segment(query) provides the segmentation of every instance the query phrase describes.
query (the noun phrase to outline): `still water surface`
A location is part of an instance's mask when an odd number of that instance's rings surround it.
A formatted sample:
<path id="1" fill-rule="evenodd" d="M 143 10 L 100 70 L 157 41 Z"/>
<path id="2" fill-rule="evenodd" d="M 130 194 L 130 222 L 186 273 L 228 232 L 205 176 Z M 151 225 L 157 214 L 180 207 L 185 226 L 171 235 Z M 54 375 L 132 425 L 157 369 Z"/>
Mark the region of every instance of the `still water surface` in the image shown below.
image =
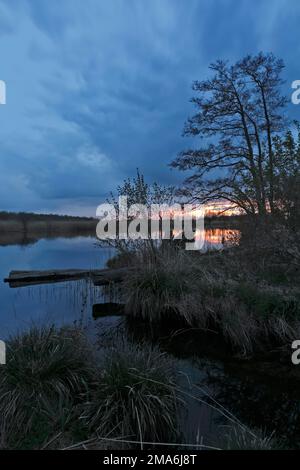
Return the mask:
<path id="1" fill-rule="evenodd" d="M 11 270 L 39 270 L 80 268 L 89 269 L 103 268 L 109 258 L 113 256 L 114 252 L 112 248 L 99 247 L 95 238 L 91 237 L 75 237 L 71 238 L 40 239 L 32 243 L 16 244 L 7 240 L 5 245 L 0 246 L 0 297 L 1 301 L 0 310 L 0 337 L 5 338 L 10 334 L 24 329 L 33 322 L 52 323 L 58 324 L 91 321 L 92 302 L 101 301 L 101 289 L 95 289 L 85 281 L 76 281 L 65 283 L 16 288 L 12 289 L 8 285 L 1 282 L 3 278 L 8 276 Z M 230 235 L 233 231 L 216 229 L 206 231 L 205 238 L 205 247 L 220 249 L 226 236 Z"/>

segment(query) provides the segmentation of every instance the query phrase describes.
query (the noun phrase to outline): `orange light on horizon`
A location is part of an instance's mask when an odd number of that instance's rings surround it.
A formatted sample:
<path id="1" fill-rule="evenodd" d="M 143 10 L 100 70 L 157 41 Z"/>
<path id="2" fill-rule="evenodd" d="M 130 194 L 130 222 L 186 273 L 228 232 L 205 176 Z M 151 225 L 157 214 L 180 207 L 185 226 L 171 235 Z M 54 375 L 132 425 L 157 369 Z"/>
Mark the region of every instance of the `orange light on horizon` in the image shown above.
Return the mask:
<path id="1" fill-rule="evenodd" d="M 218 201 L 218 202 L 207 204 L 204 205 L 205 209 L 205 215 L 208 216 L 217 216 L 223 214 L 228 216 L 233 215 L 239 215 L 241 211 L 237 208 L 232 207 L 232 203 L 223 201 Z"/>

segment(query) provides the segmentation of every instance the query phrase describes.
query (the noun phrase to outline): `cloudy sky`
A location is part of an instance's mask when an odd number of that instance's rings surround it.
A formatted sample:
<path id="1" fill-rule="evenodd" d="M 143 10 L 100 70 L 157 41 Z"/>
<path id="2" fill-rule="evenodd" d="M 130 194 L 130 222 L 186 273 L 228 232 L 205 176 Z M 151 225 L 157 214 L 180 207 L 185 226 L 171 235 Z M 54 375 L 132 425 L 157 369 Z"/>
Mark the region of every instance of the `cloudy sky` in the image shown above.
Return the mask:
<path id="1" fill-rule="evenodd" d="M 133 174 L 137 166 L 150 180 L 157 180 L 166 183 L 179 183 L 183 175 L 168 168 L 168 162 L 189 142 L 181 136 L 184 120 L 194 111 L 190 103 L 192 80 L 206 78 L 209 64 L 217 58 L 236 60 L 248 53 L 271 51 L 285 60 L 286 95 L 291 95 L 291 82 L 300 78 L 300 0 L 50 0 L 0 0 L 0 79 L 7 83 L 7 104 L 0 107 L 0 210 L 73 213 L 94 215 L 97 206 L 122 179 Z M 291 116 L 300 119 L 300 106 L 290 105 Z"/>

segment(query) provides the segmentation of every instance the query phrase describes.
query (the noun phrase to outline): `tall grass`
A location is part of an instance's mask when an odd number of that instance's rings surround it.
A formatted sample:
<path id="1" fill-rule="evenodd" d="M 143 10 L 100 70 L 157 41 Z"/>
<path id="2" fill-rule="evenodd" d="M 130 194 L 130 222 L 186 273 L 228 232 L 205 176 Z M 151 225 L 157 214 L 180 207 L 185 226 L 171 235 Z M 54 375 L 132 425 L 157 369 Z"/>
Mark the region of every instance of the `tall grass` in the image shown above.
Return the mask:
<path id="1" fill-rule="evenodd" d="M 100 351 L 99 356 L 91 361 L 91 352 L 82 332 L 76 329 L 35 328 L 8 341 L 7 365 L 0 369 L 0 426 L 1 448 L 76 448 L 89 446 L 102 449 L 147 446 L 194 447 L 191 443 L 182 443 L 179 408 L 187 397 L 214 409 L 229 422 L 215 446 L 198 444 L 202 447 L 230 449 L 267 449 L 276 446 L 273 437 L 260 432 L 254 432 L 245 426 L 210 395 L 197 386 L 188 379 L 188 389 L 177 385 L 173 362 L 156 348 L 145 344 L 136 345 L 119 341 L 117 345 Z M 196 396 L 199 388 L 201 396 Z"/>
<path id="2" fill-rule="evenodd" d="M 223 450 L 267 450 L 278 449 L 279 445 L 275 438 L 272 434 L 268 434 L 262 430 L 256 430 L 255 432 L 247 428 L 242 428 L 238 426 L 223 426 L 221 437 L 219 438 L 218 443 Z"/>
<path id="3" fill-rule="evenodd" d="M 127 278 L 123 284 L 123 288 L 125 304 L 125 311 L 128 315 L 152 322 L 159 322 L 167 319 L 167 320 L 182 322 L 192 327 L 197 322 L 197 325 L 202 318 L 204 327 L 206 322 L 203 316 L 199 316 L 201 300 L 201 292 L 195 288 L 196 280 L 200 285 L 200 279 L 201 273 L 192 269 L 191 263 L 187 263 L 187 259 L 184 253 L 171 250 L 172 251 L 160 252 L 158 257 L 139 260 L 134 271 L 130 272 Z"/>
<path id="4" fill-rule="evenodd" d="M 82 333 L 78 330 L 64 329 L 58 330 L 54 328 L 33 328 L 29 331 L 10 339 L 7 343 L 7 363 L 0 371 L 0 424 L 1 446 L 6 447 L 23 445 L 28 432 L 34 437 L 35 433 L 41 434 L 41 428 L 50 433 L 49 425 L 50 421 L 57 424 L 57 417 L 62 417 L 61 410 L 64 410 L 64 421 L 76 403 L 77 398 L 86 391 L 92 374 L 89 358 L 89 352 Z"/>
<path id="5" fill-rule="evenodd" d="M 116 348 L 102 349 L 97 356 L 93 356 L 82 330 L 71 328 L 57 329 L 53 328 L 34 328 L 9 340 L 7 344 L 7 364 L 0 369 L 0 448 L 42 448 L 52 442 L 55 435 L 60 436 L 53 445 L 71 445 L 80 438 L 87 439 L 95 435 L 120 439 L 128 436 L 142 442 L 148 439 L 153 441 L 171 437 L 177 433 L 177 410 L 178 400 L 175 394 L 173 385 L 174 373 L 172 362 L 156 348 L 144 345 L 134 346 L 127 343 L 118 344 Z"/>
<path id="6" fill-rule="evenodd" d="M 237 276 L 230 276 L 224 269 L 219 269 L 214 260 L 219 258 L 213 256 L 207 264 L 207 256 L 197 253 L 193 254 L 172 250 L 174 251 L 160 252 L 156 258 L 141 260 L 136 264 L 136 269 L 129 274 L 123 285 L 125 305 L 125 311 L 128 316 L 141 319 L 152 323 L 167 322 L 173 330 L 180 324 L 189 327 L 215 330 L 222 334 L 222 338 L 234 349 L 245 355 L 251 354 L 256 350 L 264 348 L 267 344 L 282 345 L 291 339 L 299 329 L 300 309 L 300 302 L 296 295 L 283 293 L 280 289 L 271 287 L 265 284 L 257 285 L 245 281 Z"/>
<path id="7" fill-rule="evenodd" d="M 144 345 L 137 346 L 129 345 L 118 346 L 118 350 L 108 351 L 100 364 L 100 373 L 90 397 L 90 401 L 86 403 L 83 418 L 87 423 L 91 431 L 96 431 L 99 437 L 106 438 L 133 439 L 142 443 L 148 440 L 156 440 L 169 439 L 177 433 L 176 420 L 177 399 L 173 389 L 172 382 L 174 373 L 171 362 L 155 348 Z"/>

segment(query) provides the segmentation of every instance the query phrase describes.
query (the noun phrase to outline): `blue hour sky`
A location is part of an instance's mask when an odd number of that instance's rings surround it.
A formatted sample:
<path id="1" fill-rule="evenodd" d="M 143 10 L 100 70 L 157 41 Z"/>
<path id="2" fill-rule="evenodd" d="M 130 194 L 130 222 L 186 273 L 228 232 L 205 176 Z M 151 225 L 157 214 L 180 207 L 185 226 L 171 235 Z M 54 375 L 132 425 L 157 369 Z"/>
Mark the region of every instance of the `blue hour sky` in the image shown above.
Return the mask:
<path id="1" fill-rule="evenodd" d="M 149 181 L 157 180 L 165 184 L 180 184 L 183 175 L 168 168 L 168 163 L 190 142 L 181 136 L 184 121 L 194 111 L 190 102 L 192 80 L 208 77 L 208 64 L 219 58 L 235 61 L 247 53 L 272 52 L 284 59 L 286 66 L 284 74 L 287 81 L 284 92 L 291 95 L 291 82 L 300 78 L 300 0 L 21 0 L 0 0 L 0 79 L 7 83 L 7 104 L 0 107 L 0 210 L 17 210 L 94 215 L 96 208 L 111 190 L 139 167 Z M 300 106 L 290 105 L 289 112 L 291 116 L 300 120 Z"/>

